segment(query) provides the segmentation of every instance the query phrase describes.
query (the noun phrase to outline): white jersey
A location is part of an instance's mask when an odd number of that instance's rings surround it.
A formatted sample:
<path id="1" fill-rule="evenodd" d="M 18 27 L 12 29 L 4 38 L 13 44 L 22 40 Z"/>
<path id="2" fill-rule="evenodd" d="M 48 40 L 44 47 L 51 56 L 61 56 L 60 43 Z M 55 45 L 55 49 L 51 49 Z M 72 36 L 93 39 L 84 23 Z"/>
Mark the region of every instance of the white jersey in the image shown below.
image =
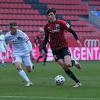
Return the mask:
<path id="1" fill-rule="evenodd" d="M 27 43 L 27 42 L 29 39 L 27 35 L 23 32 L 22 31 L 17 29 L 17 30 L 16 34 L 12 35 L 11 32 L 11 31 L 7 33 L 5 37 L 5 41 L 7 44 L 11 42 L 12 43 L 12 47 L 14 55 L 25 55 L 29 53 L 29 49 Z"/>
<path id="2" fill-rule="evenodd" d="M 5 38 L 3 34 L 1 34 L 0 37 L 0 47 L 4 46 Z"/>
<path id="3" fill-rule="evenodd" d="M 6 52 L 5 47 L 5 37 L 2 33 L 0 36 L 0 52 Z"/>

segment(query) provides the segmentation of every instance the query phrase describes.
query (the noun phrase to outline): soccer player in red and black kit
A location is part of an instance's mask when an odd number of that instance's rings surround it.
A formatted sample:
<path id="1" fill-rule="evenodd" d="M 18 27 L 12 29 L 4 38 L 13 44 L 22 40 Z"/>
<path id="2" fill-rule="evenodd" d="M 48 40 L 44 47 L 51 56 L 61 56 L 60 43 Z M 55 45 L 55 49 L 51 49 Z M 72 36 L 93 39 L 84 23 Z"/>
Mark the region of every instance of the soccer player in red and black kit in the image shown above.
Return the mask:
<path id="1" fill-rule="evenodd" d="M 63 68 L 65 72 L 70 78 L 76 82 L 76 84 L 72 87 L 80 87 L 82 84 L 81 83 L 76 77 L 70 69 L 70 68 L 72 65 L 71 60 L 71 56 L 70 52 L 68 48 L 68 43 L 67 43 L 65 38 L 64 35 L 64 31 L 68 31 L 68 32 L 72 33 L 72 34 L 76 40 L 76 41 L 81 47 L 81 44 L 76 33 L 74 33 L 76 32 L 72 30 L 70 26 L 69 28 L 69 24 L 62 20 L 57 20 L 56 17 L 56 10 L 53 8 L 49 9 L 48 8 L 47 14 L 48 18 L 48 22 L 45 26 L 44 29 L 45 33 L 45 37 L 43 45 L 43 48 L 45 48 L 47 43 L 48 43 L 48 39 L 49 40 L 50 46 L 52 50 L 52 52 L 55 58 L 59 65 Z"/>
<path id="2" fill-rule="evenodd" d="M 45 65 L 47 58 L 47 51 L 46 46 L 43 50 L 42 46 L 43 48 L 43 45 L 44 35 L 45 37 L 44 33 L 44 29 L 40 27 L 39 30 L 40 34 L 35 38 L 35 43 L 38 47 L 39 49 L 40 55 L 37 59 L 37 63 L 38 63 L 40 59 L 44 57 L 44 61 L 43 59 L 44 65 Z M 44 53 L 42 55 L 42 51 L 44 51 Z"/>

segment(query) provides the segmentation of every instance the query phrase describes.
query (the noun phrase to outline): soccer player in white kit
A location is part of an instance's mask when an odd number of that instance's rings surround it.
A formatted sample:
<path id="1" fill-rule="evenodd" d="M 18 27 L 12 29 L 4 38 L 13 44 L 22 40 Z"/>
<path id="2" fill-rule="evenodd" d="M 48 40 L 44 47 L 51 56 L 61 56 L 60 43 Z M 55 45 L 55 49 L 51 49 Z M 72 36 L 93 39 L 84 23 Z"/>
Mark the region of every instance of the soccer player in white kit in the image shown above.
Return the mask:
<path id="1" fill-rule="evenodd" d="M 0 52 L 2 55 L 1 60 L 1 62 L 3 65 L 6 59 L 6 50 L 5 37 L 3 33 L 2 34 L 2 30 L 0 30 Z"/>
<path id="2" fill-rule="evenodd" d="M 29 50 L 33 50 L 30 48 L 32 48 L 31 43 L 29 40 L 28 36 L 22 31 L 16 28 L 18 27 L 16 22 L 12 22 L 11 24 L 10 22 L 10 31 L 6 34 L 5 39 L 6 44 L 12 43 L 13 54 L 14 58 L 14 62 L 18 71 L 19 74 L 22 78 L 23 79 L 27 82 L 26 86 L 31 86 L 32 84 L 32 83 L 28 77 L 25 72 L 22 68 L 22 64 L 24 64 L 26 66 L 26 70 L 29 72 L 33 71 L 32 70 L 32 67 L 33 65 L 31 61 L 30 55 L 30 52 L 33 52 Z"/>

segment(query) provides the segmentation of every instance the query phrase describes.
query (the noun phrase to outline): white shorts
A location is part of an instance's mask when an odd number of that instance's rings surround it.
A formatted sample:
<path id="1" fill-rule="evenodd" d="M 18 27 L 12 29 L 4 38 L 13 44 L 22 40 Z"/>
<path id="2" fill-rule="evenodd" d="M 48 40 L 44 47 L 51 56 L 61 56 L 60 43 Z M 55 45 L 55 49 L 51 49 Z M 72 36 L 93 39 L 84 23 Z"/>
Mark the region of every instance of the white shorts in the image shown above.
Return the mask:
<path id="1" fill-rule="evenodd" d="M 32 66 L 32 63 L 29 55 L 22 56 L 18 55 L 14 55 L 14 62 L 13 60 L 14 63 L 19 62 L 23 64 L 27 67 L 28 66 Z"/>

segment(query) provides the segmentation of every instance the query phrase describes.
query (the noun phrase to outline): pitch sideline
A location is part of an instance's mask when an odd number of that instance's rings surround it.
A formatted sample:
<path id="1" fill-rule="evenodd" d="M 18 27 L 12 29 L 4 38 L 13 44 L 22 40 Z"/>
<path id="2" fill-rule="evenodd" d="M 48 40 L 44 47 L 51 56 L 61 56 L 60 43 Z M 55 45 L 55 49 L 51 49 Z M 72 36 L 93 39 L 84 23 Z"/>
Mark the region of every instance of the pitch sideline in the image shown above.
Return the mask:
<path id="1" fill-rule="evenodd" d="M 48 99 L 53 100 L 51 99 L 60 100 L 100 100 L 100 98 L 83 98 L 85 97 L 81 98 L 74 98 L 60 97 L 49 97 L 35 96 L 0 96 L 0 98 L 19 98 L 20 100 L 20 98 L 33 99 Z"/>

